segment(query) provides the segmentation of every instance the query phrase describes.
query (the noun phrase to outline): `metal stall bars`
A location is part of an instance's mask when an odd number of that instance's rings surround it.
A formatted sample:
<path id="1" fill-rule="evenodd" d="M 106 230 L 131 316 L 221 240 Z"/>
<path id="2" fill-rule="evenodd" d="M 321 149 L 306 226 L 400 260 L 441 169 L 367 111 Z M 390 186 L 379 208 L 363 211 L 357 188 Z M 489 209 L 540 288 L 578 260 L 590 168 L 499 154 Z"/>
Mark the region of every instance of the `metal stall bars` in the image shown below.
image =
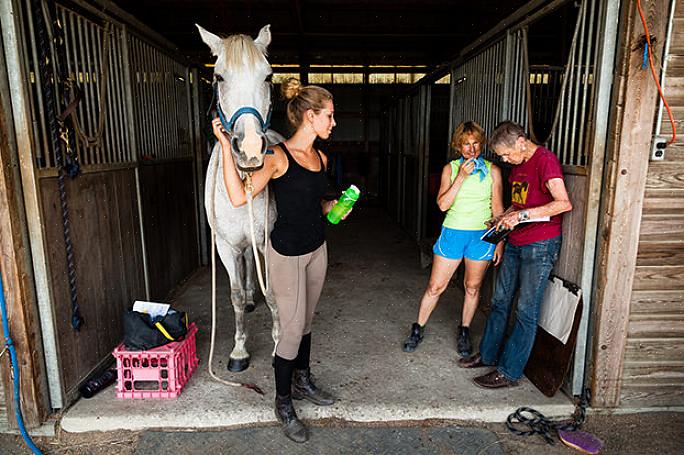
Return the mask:
<path id="1" fill-rule="evenodd" d="M 83 0 L 75 0 L 56 4 L 56 15 L 64 34 L 63 64 L 68 75 L 80 88 L 83 96 L 72 117 L 82 138 L 72 144 L 85 173 L 135 167 L 137 200 L 144 265 L 145 287 L 149 296 L 149 289 L 138 166 L 142 153 L 151 153 L 164 160 L 191 156 L 193 152 L 191 106 L 188 68 L 162 51 L 161 39 L 124 12 L 113 6 L 106 13 Z M 11 89 L 18 94 L 12 99 L 27 101 L 22 105 L 16 105 L 17 112 L 25 116 L 14 119 L 28 119 L 18 131 L 26 131 L 26 137 L 21 139 L 21 166 L 34 267 L 51 403 L 53 408 L 63 408 L 64 400 L 60 371 L 51 291 L 41 209 L 39 178 L 57 175 L 55 159 L 50 151 L 43 96 L 40 89 L 41 75 L 36 69 L 39 56 L 33 27 L 35 10 L 31 8 L 31 0 L 3 2 L 3 40 L 15 72 L 11 74 Z M 57 55 L 53 44 L 52 55 Z"/>
<path id="2" fill-rule="evenodd" d="M 428 175 L 428 156 L 430 97 L 430 85 L 420 84 L 407 96 L 390 105 L 382 128 L 384 137 L 383 145 L 386 171 L 383 175 L 385 179 L 386 202 L 389 214 L 397 222 L 416 240 L 421 240 L 425 228 L 424 211 L 424 198 L 427 193 Z"/>
<path id="3" fill-rule="evenodd" d="M 450 133 L 458 122 L 468 119 L 477 120 L 489 131 L 498 121 L 509 119 L 517 122 L 529 129 L 529 107 L 540 104 L 531 95 L 544 96 L 540 90 L 531 90 L 531 83 L 544 84 L 545 73 L 549 82 L 561 83 L 563 87 L 559 96 L 548 144 L 557 154 L 567 173 L 586 177 L 586 207 L 584 211 L 580 286 L 587 291 L 592 288 L 593 260 L 596 247 L 596 234 L 600 189 L 602 178 L 612 73 L 619 0 L 583 0 L 580 4 L 568 62 L 562 74 L 553 69 L 530 68 L 527 56 L 527 42 L 526 27 L 569 1 L 556 0 L 550 2 L 532 1 L 529 8 L 539 7 L 537 11 L 527 15 L 512 25 L 503 25 L 489 33 L 487 38 L 466 49 L 463 54 L 468 59 L 454 64 L 452 70 L 452 120 Z M 571 380 L 572 394 L 579 394 L 583 385 L 591 296 L 585 291 L 585 302 Z M 504 33 L 505 39 L 503 92 L 498 91 L 498 77 L 485 67 L 493 61 L 500 65 L 496 50 L 502 41 L 496 41 L 496 36 Z M 503 101 L 499 104 L 491 103 L 491 99 Z"/>

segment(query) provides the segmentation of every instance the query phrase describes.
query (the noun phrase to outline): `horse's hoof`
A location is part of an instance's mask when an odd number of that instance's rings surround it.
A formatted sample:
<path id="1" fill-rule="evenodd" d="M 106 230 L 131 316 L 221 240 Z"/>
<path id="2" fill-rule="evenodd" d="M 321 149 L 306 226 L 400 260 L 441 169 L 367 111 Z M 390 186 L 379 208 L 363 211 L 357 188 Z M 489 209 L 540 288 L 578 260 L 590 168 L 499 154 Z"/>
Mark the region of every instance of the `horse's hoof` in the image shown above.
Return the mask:
<path id="1" fill-rule="evenodd" d="M 256 307 L 256 305 L 252 303 L 253 304 L 248 304 L 245 306 L 245 310 L 243 310 L 247 313 L 250 313 L 254 311 Z"/>
<path id="2" fill-rule="evenodd" d="M 248 357 L 243 359 L 236 359 L 230 358 L 227 369 L 232 372 L 241 372 L 245 370 L 249 367 L 250 358 Z"/>

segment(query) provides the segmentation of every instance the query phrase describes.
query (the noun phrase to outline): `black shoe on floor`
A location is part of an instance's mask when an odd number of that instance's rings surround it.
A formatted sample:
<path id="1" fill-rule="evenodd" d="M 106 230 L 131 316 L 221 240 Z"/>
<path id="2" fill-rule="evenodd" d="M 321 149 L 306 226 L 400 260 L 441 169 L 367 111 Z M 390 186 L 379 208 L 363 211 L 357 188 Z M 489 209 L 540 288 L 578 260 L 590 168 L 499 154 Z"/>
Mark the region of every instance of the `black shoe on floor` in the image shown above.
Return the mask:
<path id="1" fill-rule="evenodd" d="M 404 343 L 403 348 L 403 352 L 414 352 L 417 347 L 423 339 L 423 327 L 418 324 L 419 323 L 414 323 L 411 328 L 411 331 L 409 336 Z"/>
<path id="2" fill-rule="evenodd" d="M 472 353 L 472 348 L 469 331 L 469 327 L 459 326 L 458 330 L 457 339 L 457 352 L 460 357 L 469 357 Z"/>
<path id="3" fill-rule="evenodd" d="M 278 420 L 281 424 L 282 430 L 288 438 L 296 442 L 301 443 L 306 442 L 309 438 L 309 433 L 307 428 L 297 416 L 292 403 L 292 398 L 290 395 L 284 396 L 276 395 L 275 404 L 275 414 Z"/>
<path id="4" fill-rule="evenodd" d="M 334 404 L 335 400 L 333 396 L 317 387 L 314 383 L 309 368 L 305 369 L 295 369 L 294 371 L 292 389 L 292 398 L 295 400 L 300 400 L 305 399 L 319 406 L 328 406 Z"/>

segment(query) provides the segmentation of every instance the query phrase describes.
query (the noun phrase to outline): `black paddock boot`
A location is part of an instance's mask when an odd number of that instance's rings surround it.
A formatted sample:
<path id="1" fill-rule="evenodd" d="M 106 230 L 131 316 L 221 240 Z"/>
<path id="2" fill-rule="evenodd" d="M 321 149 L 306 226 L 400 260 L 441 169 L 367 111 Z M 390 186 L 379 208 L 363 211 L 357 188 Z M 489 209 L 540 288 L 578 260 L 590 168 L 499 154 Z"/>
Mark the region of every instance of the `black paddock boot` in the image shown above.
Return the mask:
<path id="1" fill-rule="evenodd" d="M 333 404 L 335 400 L 331 395 L 317 388 L 312 380 L 310 369 L 295 369 L 294 374 L 292 388 L 292 398 L 296 400 L 305 399 L 319 406 L 328 406 Z"/>
<path id="2" fill-rule="evenodd" d="M 286 436 L 293 441 L 299 443 L 305 443 L 309 438 L 309 432 L 307 428 L 297 416 L 293 406 L 291 395 L 281 396 L 276 394 L 275 403 L 275 414 L 277 419 L 281 422 L 283 431 Z"/>
<path id="3" fill-rule="evenodd" d="M 469 327 L 459 326 L 458 330 L 457 339 L 457 351 L 459 356 L 464 358 L 469 357 L 472 353 L 472 348 L 469 331 Z"/>
<path id="4" fill-rule="evenodd" d="M 423 339 L 423 332 L 424 328 L 417 323 L 413 323 L 410 334 L 404 343 L 403 347 L 403 351 L 407 353 L 414 352 L 417 347 Z"/>

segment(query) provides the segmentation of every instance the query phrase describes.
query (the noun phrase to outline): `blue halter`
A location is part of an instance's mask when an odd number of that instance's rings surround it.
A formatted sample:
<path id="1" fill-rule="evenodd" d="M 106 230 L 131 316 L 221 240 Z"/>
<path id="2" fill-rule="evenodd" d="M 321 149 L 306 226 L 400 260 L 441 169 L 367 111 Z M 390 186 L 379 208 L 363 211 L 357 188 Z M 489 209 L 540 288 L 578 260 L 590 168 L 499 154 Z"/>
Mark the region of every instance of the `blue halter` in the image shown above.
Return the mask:
<path id="1" fill-rule="evenodd" d="M 272 108 L 270 107 L 265 121 L 257 109 L 250 106 L 245 106 L 238 109 L 227 122 L 226 118 L 220 104 L 220 100 L 218 96 L 218 83 L 214 81 L 214 97 L 216 100 L 216 105 L 218 114 L 224 129 L 231 135 L 233 134 L 233 129 L 236 122 L 242 115 L 247 114 L 253 115 L 259 123 L 263 132 L 264 132 L 269 128 L 272 114 Z"/>

